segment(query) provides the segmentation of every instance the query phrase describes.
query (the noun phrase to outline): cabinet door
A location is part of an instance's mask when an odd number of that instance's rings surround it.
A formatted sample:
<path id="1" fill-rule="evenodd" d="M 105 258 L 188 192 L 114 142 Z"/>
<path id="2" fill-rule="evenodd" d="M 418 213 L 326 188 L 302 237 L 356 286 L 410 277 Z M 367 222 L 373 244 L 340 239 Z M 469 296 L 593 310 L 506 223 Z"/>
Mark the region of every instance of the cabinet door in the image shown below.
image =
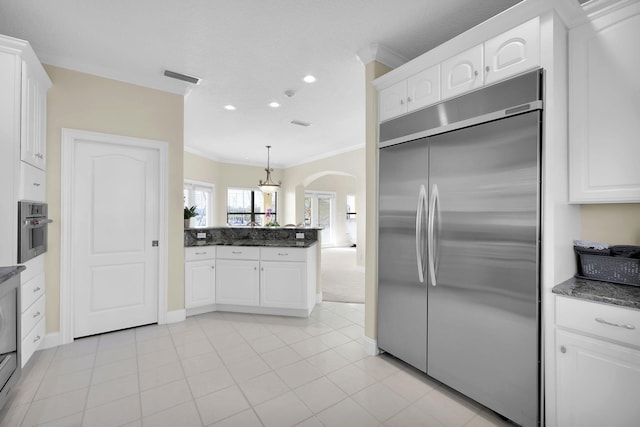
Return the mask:
<path id="1" fill-rule="evenodd" d="M 569 81 L 570 201 L 574 203 L 599 203 L 640 202 L 640 174 L 639 170 L 640 146 L 638 139 L 640 132 L 640 80 L 638 76 L 640 65 L 637 43 L 640 38 L 640 3 L 635 3 L 603 16 L 572 30 L 569 35 Z"/>
<path id="2" fill-rule="evenodd" d="M 481 87 L 483 83 L 482 73 L 483 69 L 483 46 L 479 45 L 447 60 L 441 64 L 441 77 L 442 99 L 446 99 L 463 93 L 473 89 Z"/>
<path id="3" fill-rule="evenodd" d="M 45 169 L 46 137 L 46 90 L 32 74 L 28 64 L 24 61 L 22 64 L 22 108 L 21 131 L 21 160 L 26 162 L 40 169 Z"/>
<path id="4" fill-rule="evenodd" d="M 259 261 L 250 261 L 218 259 L 216 262 L 216 303 L 221 304 L 227 304 L 253 306 L 259 305 Z"/>
<path id="5" fill-rule="evenodd" d="M 211 260 L 205 260 L 203 261 L 191 261 L 185 263 L 185 308 L 189 308 L 206 305 L 215 304 L 215 261 Z"/>
<path id="6" fill-rule="evenodd" d="M 260 288 L 260 305 L 267 307 L 292 308 L 306 308 L 307 295 L 306 292 L 306 263 L 300 262 L 289 262 L 261 261 Z"/>
<path id="7" fill-rule="evenodd" d="M 540 62 L 539 19 L 535 18 L 484 43 L 485 64 L 485 84 L 489 84 L 523 72 L 538 66 Z"/>
<path id="8" fill-rule="evenodd" d="M 408 95 L 407 99 L 408 107 L 408 111 L 412 111 L 435 103 L 439 101 L 441 97 L 440 90 L 440 66 L 437 65 L 410 77 L 407 81 Z"/>
<path id="9" fill-rule="evenodd" d="M 407 112 L 407 104 L 406 100 L 407 96 L 407 82 L 404 80 L 379 92 L 379 121 L 383 121 L 405 113 Z"/>
<path id="10" fill-rule="evenodd" d="M 20 162 L 20 187 L 18 192 L 20 200 L 30 200 L 34 201 L 45 202 L 46 192 L 46 175 L 44 171 L 24 162 Z"/>
<path id="11" fill-rule="evenodd" d="M 605 426 L 618 427 L 637 425 L 640 418 L 640 407 L 637 403 L 637 399 L 640 394 L 640 351 L 564 331 L 556 331 L 557 356 L 556 361 L 557 391 L 557 425 L 565 427 L 598 427 Z"/>

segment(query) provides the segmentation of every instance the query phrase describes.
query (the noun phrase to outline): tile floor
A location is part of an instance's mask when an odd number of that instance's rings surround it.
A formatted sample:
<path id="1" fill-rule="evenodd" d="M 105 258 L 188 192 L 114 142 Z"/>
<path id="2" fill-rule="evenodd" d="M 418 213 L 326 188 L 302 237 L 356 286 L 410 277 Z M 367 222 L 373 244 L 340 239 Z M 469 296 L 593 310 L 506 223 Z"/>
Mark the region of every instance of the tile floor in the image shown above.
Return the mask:
<path id="1" fill-rule="evenodd" d="M 37 352 L 25 368 L 22 378 L 2 414 L 1 426 L 208 426 L 269 427 L 448 426 L 484 427 L 509 425 L 489 411 L 446 389 L 415 370 L 388 356 L 368 357 L 362 346 L 364 305 L 325 302 L 317 306 L 308 319 L 217 312 L 190 317 L 186 321 L 168 325 L 152 325 L 77 340 L 71 344 Z"/>

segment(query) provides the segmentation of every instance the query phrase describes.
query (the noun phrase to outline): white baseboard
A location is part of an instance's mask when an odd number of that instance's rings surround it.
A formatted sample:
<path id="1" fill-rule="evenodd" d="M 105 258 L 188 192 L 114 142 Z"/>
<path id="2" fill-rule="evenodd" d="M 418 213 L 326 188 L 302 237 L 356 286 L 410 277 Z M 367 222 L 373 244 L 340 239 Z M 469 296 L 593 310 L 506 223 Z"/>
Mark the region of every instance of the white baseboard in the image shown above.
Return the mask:
<path id="1" fill-rule="evenodd" d="M 363 340 L 363 346 L 366 353 L 372 356 L 375 356 L 379 354 L 379 350 L 377 346 L 377 340 L 372 339 L 364 335 Z"/>
<path id="2" fill-rule="evenodd" d="M 323 300 L 323 296 L 322 292 L 318 292 L 316 296 L 316 303 L 321 303 Z"/>
<path id="3" fill-rule="evenodd" d="M 186 318 L 186 310 L 184 309 L 179 309 L 181 310 L 167 311 L 165 319 L 167 324 L 180 322 L 185 320 Z"/>
<path id="4" fill-rule="evenodd" d="M 54 332 L 46 334 L 42 344 L 39 350 L 46 349 L 54 347 L 56 347 L 62 344 L 61 340 L 61 336 L 60 332 Z"/>

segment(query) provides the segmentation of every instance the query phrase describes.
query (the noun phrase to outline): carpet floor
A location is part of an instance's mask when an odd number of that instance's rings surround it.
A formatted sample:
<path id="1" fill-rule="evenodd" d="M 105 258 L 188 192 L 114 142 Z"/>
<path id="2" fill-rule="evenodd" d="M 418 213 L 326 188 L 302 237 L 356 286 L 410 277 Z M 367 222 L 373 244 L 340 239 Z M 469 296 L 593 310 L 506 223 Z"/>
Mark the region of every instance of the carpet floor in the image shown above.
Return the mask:
<path id="1" fill-rule="evenodd" d="M 355 303 L 364 303 L 365 292 L 364 279 L 364 268 L 356 266 L 356 248 L 351 248 L 342 247 L 338 248 L 322 248 L 321 273 L 321 285 L 323 301 Z"/>

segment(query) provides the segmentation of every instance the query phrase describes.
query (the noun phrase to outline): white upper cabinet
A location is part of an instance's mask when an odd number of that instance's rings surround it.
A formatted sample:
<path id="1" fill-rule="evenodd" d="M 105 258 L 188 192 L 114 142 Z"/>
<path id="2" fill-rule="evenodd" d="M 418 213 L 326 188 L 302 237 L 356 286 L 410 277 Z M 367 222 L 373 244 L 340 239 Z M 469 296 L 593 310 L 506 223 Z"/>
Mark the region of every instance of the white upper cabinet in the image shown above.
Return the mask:
<path id="1" fill-rule="evenodd" d="M 383 121 L 424 107 L 436 103 L 441 99 L 440 86 L 440 66 L 437 65 L 414 75 L 379 92 L 379 121 Z"/>
<path id="2" fill-rule="evenodd" d="M 569 91 L 570 201 L 574 203 L 609 203 L 640 202 L 640 119 L 640 80 L 637 75 L 640 70 L 640 56 L 637 45 L 640 38 L 640 3 L 636 2 L 595 19 L 572 30 L 569 35 Z"/>
<path id="3" fill-rule="evenodd" d="M 538 66 L 540 62 L 540 26 L 539 19 L 535 18 L 517 27 L 487 41 L 484 45 L 484 59 L 485 66 L 484 79 L 486 85 L 520 73 Z"/>
<path id="4" fill-rule="evenodd" d="M 474 89 L 481 87 L 483 83 L 483 46 L 479 45 L 450 58 L 442 63 L 442 80 L 441 82 L 443 99 L 450 98 Z"/>
<path id="5" fill-rule="evenodd" d="M 379 114 L 379 121 L 383 121 L 390 118 L 398 116 L 407 112 L 407 104 L 406 100 L 407 96 L 407 82 L 404 80 L 380 91 L 379 96 L 378 108 Z"/>
<path id="6" fill-rule="evenodd" d="M 23 61 L 22 68 L 22 115 L 23 119 L 21 123 L 21 160 L 37 168 L 44 170 L 46 161 L 46 103 L 47 91 L 49 86 L 47 82 L 41 81 L 33 72 L 30 65 Z"/>
<path id="7" fill-rule="evenodd" d="M 412 111 L 435 103 L 441 100 L 440 81 L 440 66 L 437 65 L 410 77 L 407 81 L 408 93 L 407 99 L 408 111 Z"/>

